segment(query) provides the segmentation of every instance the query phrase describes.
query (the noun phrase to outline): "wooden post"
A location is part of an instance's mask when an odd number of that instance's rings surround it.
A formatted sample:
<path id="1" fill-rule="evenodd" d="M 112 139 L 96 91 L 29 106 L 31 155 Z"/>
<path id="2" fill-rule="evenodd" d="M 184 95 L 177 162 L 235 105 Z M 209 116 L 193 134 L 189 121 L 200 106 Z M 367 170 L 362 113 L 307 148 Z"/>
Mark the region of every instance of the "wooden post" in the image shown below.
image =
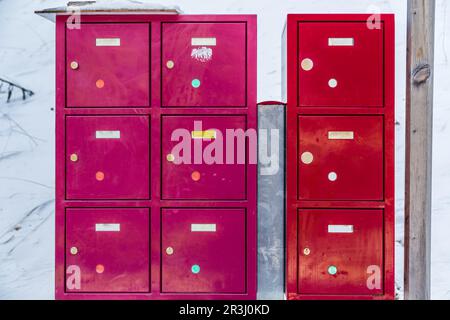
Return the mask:
<path id="1" fill-rule="evenodd" d="M 431 190 L 432 156 L 433 85 L 434 35 L 435 0 L 408 0 L 407 51 L 407 81 L 406 104 L 406 146 L 405 189 L 405 267 L 404 271 L 405 291 L 405 299 L 430 299 L 430 287 L 431 215 Z"/>

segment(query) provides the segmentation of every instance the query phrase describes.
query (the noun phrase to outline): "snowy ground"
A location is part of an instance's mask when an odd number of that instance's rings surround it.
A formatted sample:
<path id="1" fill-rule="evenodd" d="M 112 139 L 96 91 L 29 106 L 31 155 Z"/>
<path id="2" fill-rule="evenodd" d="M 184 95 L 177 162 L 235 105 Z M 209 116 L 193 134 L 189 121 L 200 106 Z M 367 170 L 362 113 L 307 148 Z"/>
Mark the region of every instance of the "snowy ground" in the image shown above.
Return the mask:
<path id="1" fill-rule="evenodd" d="M 27 0 L 0 0 L 0 77 L 5 76 L 34 91 L 37 95 L 23 102 L 18 98 L 6 105 L 6 96 L 0 94 L 0 299 L 52 299 L 54 282 L 54 69 L 54 24 L 34 14 L 33 10 L 65 5 L 65 1 Z M 402 298 L 403 259 L 404 137 L 406 1 L 393 0 L 377 1 L 347 0 L 343 1 L 261 0 L 231 1 L 170 0 L 162 2 L 167 5 L 178 5 L 186 13 L 258 13 L 258 100 L 281 100 L 281 42 L 280 37 L 287 13 L 367 12 L 377 10 L 396 13 L 396 106 L 396 153 L 396 218 L 396 279 L 398 295 Z M 449 23 L 450 13 L 448 1 L 438 0 L 436 12 L 436 51 L 434 131 L 432 270 L 432 299 L 450 299 L 450 251 L 448 247 L 450 236 L 447 230 L 450 225 L 450 195 L 446 188 L 450 183 L 450 149 L 448 145 L 450 130 L 450 91 L 448 51 L 450 47 Z"/>

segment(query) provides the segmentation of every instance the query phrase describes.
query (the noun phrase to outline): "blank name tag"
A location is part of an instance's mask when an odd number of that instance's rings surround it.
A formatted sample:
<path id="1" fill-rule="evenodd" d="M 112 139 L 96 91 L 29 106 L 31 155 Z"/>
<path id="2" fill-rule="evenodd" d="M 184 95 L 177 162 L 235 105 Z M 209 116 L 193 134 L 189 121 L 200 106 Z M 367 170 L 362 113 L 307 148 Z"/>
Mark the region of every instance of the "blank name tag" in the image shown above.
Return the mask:
<path id="1" fill-rule="evenodd" d="M 116 130 L 112 131 L 96 131 L 96 139 L 120 139 L 120 131 Z"/>
<path id="2" fill-rule="evenodd" d="M 328 233 L 353 233 L 353 225 L 328 225 Z"/>
<path id="3" fill-rule="evenodd" d="M 216 232 L 216 224 L 191 224 L 191 232 Z"/>
<path id="4" fill-rule="evenodd" d="M 331 140 L 353 140 L 354 138 L 354 132 L 352 131 L 329 131 L 328 134 L 328 139 Z"/>
<path id="5" fill-rule="evenodd" d="M 95 231 L 98 232 L 120 232 L 120 224 L 111 224 L 97 223 L 99 224 L 95 224 Z"/>
<path id="6" fill-rule="evenodd" d="M 191 45 L 194 46 L 216 46 L 216 38 L 214 37 L 203 37 L 201 38 L 191 38 Z"/>
<path id="7" fill-rule="evenodd" d="M 328 38 L 328 45 L 331 46 L 354 46 L 354 39 L 352 38 Z"/>
<path id="8" fill-rule="evenodd" d="M 120 38 L 96 38 L 96 46 L 120 46 L 121 44 Z"/>

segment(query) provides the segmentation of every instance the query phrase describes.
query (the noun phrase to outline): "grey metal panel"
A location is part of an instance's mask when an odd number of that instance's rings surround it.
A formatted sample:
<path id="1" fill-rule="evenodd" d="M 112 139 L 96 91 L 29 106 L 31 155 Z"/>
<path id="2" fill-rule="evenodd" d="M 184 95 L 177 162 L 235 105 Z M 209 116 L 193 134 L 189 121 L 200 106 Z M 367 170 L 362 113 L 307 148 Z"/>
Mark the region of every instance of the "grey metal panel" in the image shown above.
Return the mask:
<path id="1" fill-rule="evenodd" d="M 285 248 L 284 232 L 285 228 L 284 211 L 285 184 L 284 167 L 285 157 L 284 153 L 285 121 L 285 105 L 258 105 L 258 125 L 259 131 L 258 150 L 259 154 L 258 169 L 258 290 L 257 299 L 278 300 L 284 299 L 284 274 Z"/>

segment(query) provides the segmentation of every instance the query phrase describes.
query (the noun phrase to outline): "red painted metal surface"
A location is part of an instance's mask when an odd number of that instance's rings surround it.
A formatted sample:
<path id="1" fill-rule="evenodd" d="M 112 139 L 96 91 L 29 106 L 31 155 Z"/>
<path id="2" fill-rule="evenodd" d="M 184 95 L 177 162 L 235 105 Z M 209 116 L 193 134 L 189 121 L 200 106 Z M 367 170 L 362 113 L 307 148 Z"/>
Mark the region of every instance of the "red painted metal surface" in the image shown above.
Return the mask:
<path id="1" fill-rule="evenodd" d="M 149 117 L 145 115 L 139 116 L 73 116 L 66 116 L 66 199 L 149 199 L 150 156 Z"/>
<path id="2" fill-rule="evenodd" d="M 162 209 L 162 292 L 194 293 L 245 293 L 246 289 L 245 272 L 246 259 L 245 246 L 245 235 L 246 215 L 244 209 Z"/>
<path id="3" fill-rule="evenodd" d="M 362 294 L 378 294 L 383 293 L 382 282 L 380 284 L 380 289 L 369 289 L 367 285 L 368 274 L 367 270 L 372 267 L 380 269 L 380 276 L 383 265 L 383 210 L 333 209 L 322 210 L 317 209 L 299 209 L 298 214 L 298 235 L 299 257 L 302 261 L 299 265 L 298 292 L 304 294 L 343 294 L 347 295 Z"/>
<path id="4" fill-rule="evenodd" d="M 374 16 L 363 14 L 289 14 L 283 37 L 286 55 L 284 67 L 286 84 L 287 110 L 286 210 L 287 276 L 287 299 L 394 299 L 394 287 L 394 16 L 389 14 Z M 369 30 L 367 26 L 374 27 L 374 22 L 379 24 L 380 29 Z M 327 225 L 335 225 L 329 233 Z M 382 273 L 372 277 L 378 270 Z"/>
<path id="5" fill-rule="evenodd" d="M 80 270 L 80 288 L 67 290 L 73 292 L 149 292 L 149 233 L 150 217 L 148 208 L 67 208 L 66 213 L 66 269 L 71 266 L 78 266 Z"/>
<path id="6" fill-rule="evenodd" d="M 329 107 L 333 106 L 350 107 L 383 107 L 383 25 L 378 29 L 368 29 L 365 20 L 358 22 L 329 22 L 325 21 L 309 22 L 299 21 L 298 28 L 299 44 L 298 57 L 300 62 L 309 58 L 313 63 L 313 68 L 307 71 L 300 67 L 299 72 L 298 90 L 299 106 L 316 107 L 320 106 Z M 340 39 L 353 40 L 353 46 L 328 45 L 330 40 L 332 44 L 334 39 Z M 337 86 L 331 89 L 328 83 L 330 79 L 337 79 Z M 337 40 L 337 44 L 343 43 Z"/>
<path id="7" fill-rule="evenodd" d="M 232 149 L 234 153 L 233 164 L 226 164 L 227 150 L 223 145 L 226 141 L 226 130 L 246 129 L 246 116 L 163 116 L 162 121 L 162 135 L 164 143 L 162 147 L 163 160 L 162 167 L 162 199 L 191 199 L 204 200 L 208 199 L 237 200 L 246 198 L 246 182 L 244 178 L 246 174 L 246 165 L 238 163 L 238 148 L 236 142 Z M 171 151 L 178 143 L 178 139 L 172 142 L 171 135 L 177 129 L 185 129 L 191 137 L 193 132 L 200 131 L 194 127 L 195 120 L 201 125 L 202 131 L 216 133 L 216 138 L 210 139 L 192 139 L 190 145 L 192 153 L 187 159 L 190 164 L 177 164 L 167 159 Z M 208 151 L 208 145 L 212 146 L 217 143 L 223 148 L 223 155 L 213 154 L 209 163 L 201 156 Z M 194 151 L 197 147 L 199 151 L 196 158 Z M 245 149 L 241 152 L 245 156 Z"/>
<path id="8" fill-rule="evenodd" d="M 135 24 L 124 24 L 85 24 L 79 29 L 66 29 L 66 46 L 67 107 L 148 107 L 150 95 L 149 88 L 150 75 L 149 62 L 149 23 Z M 71 65 L 74 61 L 77 65 Z"/>
<path id="9" fill-rule="evenodd" d="M 183 127 L 191 128 L 194 120 L 204 121 L 203 127 L 256 128 L 256 15 L 203 15 L 92 14 L 81 16 L 81 30 L 66 30 L 67 15 L 57 15 L 56 28 L 56 249 L 56 299 L 255 299 L 256 292 L 256 164 L 229 165 L 234 170 L 213 165 L 185 166 L 200 172 L 200 180 L 193 181 L 188 171 L 171 165 L 167 159 L 168 146 L 173 144 L 164 126 L 177 124 L 165 120 L 178 118 Z M 190 273 L 183 275 L 181 265 L 166 263 L 162 242 L 173 237 L 172 227 L 192 240 L 183 242 L 172 257 L 179 260 L 179 249 L 188 259 L 190 251 L 202 261 L 196 278 Z M 203 64 L 191 58 L 192 50 L 191 39 L 195 37 L 216 38 L 212 60 Z M 192 87 L 192 81 L 185 83 L 163 74 L 167 71 L 167 61 L 162 58 L 162 42 L 169 50 L 178 49 L 171 71 L 187 81 L 195 76 L 201 81 L 198 88 Z M 191 233 L 182 228 L 195 222 L 193 217 L 211 218 L 217 226 L 216 235 Z M 73 280 L 70 266 L 79 264 L 82 272 L 81 290 L 68 286 L 66 280 Z M 124 225 L 120 232 L 93 232 L 91 226 L 98 222 Z M 227 250 L 239 253 L 239 258 L 233 256 L 228 265 L 233 271 L 226 269 L 217 254 Z M 120 38 L 120 46 L 96 46 L 96 38 Z M 120 131 L 120 139 L 114 138 L 96 138 L 96 131 Z M 179 32 L 172 47 L 169 41 L 175 29 L 189 26 L 189 32 Z M 76 255 L 70 254 L 70 241 L 77 242 L 79 251 Z M 193 237 L 203 237 L 205 251 L 198 251 L 199 245 Z M 70 68 L 76 52 L 78 60 L 78 69 Z M 171 273 L 161 274 L 165 268 L 178 270 L 171 279 Z M 203 149 L 216 140 L 203 139 Z M 105 80 L 101 89 L 96 86 L 97 78 Z M 162 41 L 163 27 L 168 29 L 167 38 Z M 172 175 L 174 169 L 180 176 L 177 182 Z M 167 103 L 163 103 L 163 95 L 170 92 Z M 81 47 L 73 48 L 68 42 L 78 43 Z M 164 234 L 165 222 L 172 226 Z M 74 152 L 78 157 L 75 162 L 70 159 Z M 110 84 L 114 84 L 114 92 L 108 92 Z M 146 254 L 140 252 L 147 242 Z M 187 215 L 186 220 L 172 219 Z M 89 45 L 80 44 L 79 40 L 88 41 Z M 104 252 L 98 245 L 111 249 Z M 231 120 L 217 122 L 216 118 Z M 118 134 L 107 132 L 106 137 Z M 231 181 L 226 186 L 222 179 Z M 89 79 L 95 79 L 93 88 Z M 138 51 L 138 57 L 130 59 Z M 216 185 L 221 184 L 222 193 Z"/>
<path id="10" fill-rule="evenodd" d="M 234 23 L 162 23 L 162 107 L 246 107 L 246 32 L 247 28 L 245 22 Z M 194 80 L 198 80 L 198 87 L 192 85 Z M 168 64 L 172 61 L 173 65 Z"/>
<path id="11" fill-rule="evenodd" d="M 298 199 L 303 200 L 383 200 L 383 116 L 311 116 L 299 116 L 298 129 L 299 144 Z M 313 157 L 312 162 L 301 160 L 310 153 Z M 329 135 L 333 138 L 333 134 L 338 136 L 335 139 L 330 139 Z M 354 135 L 352 139 L 348 139 L 350 135 Z"/>

